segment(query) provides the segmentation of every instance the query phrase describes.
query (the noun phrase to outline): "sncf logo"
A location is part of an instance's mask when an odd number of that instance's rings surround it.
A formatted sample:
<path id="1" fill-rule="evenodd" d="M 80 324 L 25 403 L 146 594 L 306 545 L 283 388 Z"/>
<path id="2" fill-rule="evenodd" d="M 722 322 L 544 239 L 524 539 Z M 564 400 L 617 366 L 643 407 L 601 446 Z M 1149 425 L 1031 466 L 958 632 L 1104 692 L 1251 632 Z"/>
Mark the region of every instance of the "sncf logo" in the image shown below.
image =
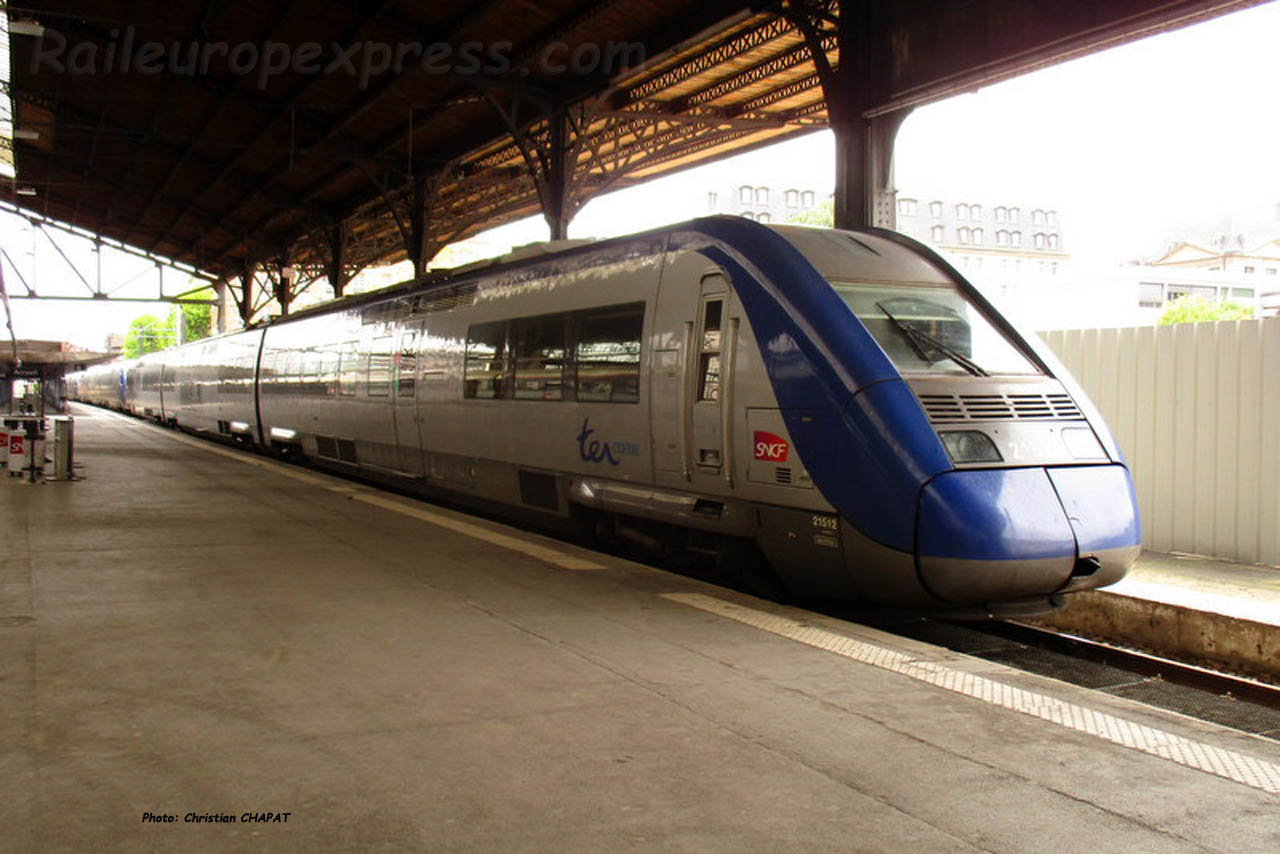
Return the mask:
<path id="1" fill-rule="evenodd" d="M 784 462 L 788 459 L 789 445 L 785 440 L 778 436 L 766 431 L 755 431 L 753 438 L 755 461 Z"/>

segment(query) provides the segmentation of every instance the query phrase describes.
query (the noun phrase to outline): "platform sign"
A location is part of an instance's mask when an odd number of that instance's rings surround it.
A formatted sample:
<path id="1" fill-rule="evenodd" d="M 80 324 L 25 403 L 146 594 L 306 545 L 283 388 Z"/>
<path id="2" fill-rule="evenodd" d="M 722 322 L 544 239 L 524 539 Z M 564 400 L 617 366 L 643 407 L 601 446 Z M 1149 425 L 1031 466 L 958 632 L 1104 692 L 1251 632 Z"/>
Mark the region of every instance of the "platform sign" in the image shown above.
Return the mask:
<path id="1" fill-rule="evenodd" d="M 9 434 L 8 451 L 10 455 L 16 455 L 20 456 L 24 454 L 25 450 L 24 439 L 24 435 L 19 433 Z"/>

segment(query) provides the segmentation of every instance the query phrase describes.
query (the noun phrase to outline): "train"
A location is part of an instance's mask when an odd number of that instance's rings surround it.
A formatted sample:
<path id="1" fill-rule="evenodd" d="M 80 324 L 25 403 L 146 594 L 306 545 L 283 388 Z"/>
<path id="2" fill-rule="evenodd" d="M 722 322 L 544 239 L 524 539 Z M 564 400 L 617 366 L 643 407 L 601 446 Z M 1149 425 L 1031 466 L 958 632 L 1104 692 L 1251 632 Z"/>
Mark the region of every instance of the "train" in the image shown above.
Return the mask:
<path id="1" fill-rule="evenodd" d="M 1071 594 L 1119 581 L 1138 556 L 1140 535 L 1133 481 L 1122 454 L 1094 406 L 1046 346 L 1008 320 L 962 275 L 929 247 L 893 231 L 764 224 L 716 215 L 621 238 L 530 245 L 501 258 L 443 272 L 135 359 L 100 365 L 68 378 L 69 397 L 130 412 L 168 425 L 489 512 L 644 545 L 669 556 L 701 555 L 775 582 L 790 596 L 977 618 L 1028 615 L 1059 608 Z"/>

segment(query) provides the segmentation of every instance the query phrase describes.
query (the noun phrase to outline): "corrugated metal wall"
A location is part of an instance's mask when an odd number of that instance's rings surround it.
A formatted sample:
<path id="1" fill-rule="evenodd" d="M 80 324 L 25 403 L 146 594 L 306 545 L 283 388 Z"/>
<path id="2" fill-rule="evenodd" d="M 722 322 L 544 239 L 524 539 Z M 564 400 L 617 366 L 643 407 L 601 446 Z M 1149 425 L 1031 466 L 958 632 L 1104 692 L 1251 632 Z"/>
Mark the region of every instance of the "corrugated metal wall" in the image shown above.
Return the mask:
<path id="1" fill-rule="evenodd" d="M 1042 337 L 1073 374 L 1105 417 L 1132 469 L 1140 503 L 1143 546 L 1158 551 L 1188 552 L 1253 563 L 1280 564 L 1280 317 L 1255 320 L 1114 329 L 1071 330 L 1042 333 Z"/>

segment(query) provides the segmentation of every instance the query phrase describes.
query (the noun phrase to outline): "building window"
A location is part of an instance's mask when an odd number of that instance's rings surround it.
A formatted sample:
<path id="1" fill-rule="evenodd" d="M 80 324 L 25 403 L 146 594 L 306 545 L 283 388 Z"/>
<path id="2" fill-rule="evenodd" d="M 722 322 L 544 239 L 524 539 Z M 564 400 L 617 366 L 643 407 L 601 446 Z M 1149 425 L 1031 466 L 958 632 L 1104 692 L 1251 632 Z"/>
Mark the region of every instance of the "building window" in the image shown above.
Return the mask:
<path id="1" fill-rule="evenodd" d="M 756 218 L 757 221 L 763 223 L 767 223 L 771 222 L 771 215 L 767 212 L 760 212 Z"/>
<path id="2" fill-rule="evenodd" d="M 757 187 L 755 190 L 755 204 L 760 205 L 769 205 L 769 189 L 766 187 Z"/>
<path id="3" fill-rule="evenodd" d="M 1248 288 L 1231 288 L 1231 296 L 1234 298 L 1241 298 L 1251 300 L 1253 300 L 1255 295 L 1253 290 Z"/>
<path id="4" fill-rule="evenodd" d="M 995 207 L 995 219 L 997 223 L 1003 223 L 1008 221 L 1008 209 L 1002 206 Z"/>
<path id="5" fill-rule="evenodd" d="M 1043 210 L 1039 209 L 1035 209 L 1032 213 L 1032 225 L 1041 225 L 1045 224 L 1045 214 Z"/>
<path id="6" fill-rule="evenodd" d="M 975 220 L 980 220 L 982 216 L 982 206 L 978 204 L 972 204 L 969 210 L 970 219 Z"/>
<path id="7" fill-rule="evenodd" d="M 1056 225 L 1058 216 L 1057 212 L 1053 210 L 1046 211 L 1046 223 L 1050 225 Z"/>
<path id="8" fill-rule="evenodd" d="M 962 203 L 955 205 L 954 210 L 956 219 L 961 220 L 967 220 L 969 217 L 969 205 Z"/>
<path id="9" fill-rule="evenodd" d="M 968 244 L 970 241 L 970 229 L 967 227 L 961 227 L 957 229 L 957 242 L 961 244 Z"/>
<path id="10" fill-rule="evenodd" d="M 1246 274 L 1252 274 L 1256 272 L 1256 268 L 1252 266 L 1244 266 L 1243 271 Z"/>
<path id="11" fill-rule="evenodd" d="M 755 221 L 755 214 L 750 211 L 743 211 L 740 215 L 744 218 Z"/>
<path id="12" fill-rule="evenodd" d="M 940 201 L 932 201 L 930 204 L 930 213 L 931 217 L 936 218 L 942 217 L 943 211 L 943 203 Z"/>
<path id="13" fill-rule="evenodd" d="M 1033 235 L 1033 247 L 1037 249 L 1041 249 L 1045 248 L 1046 241 L 1045 236 L 1043 233 L 1038 232 Z"/>
<path id="14" fill-rule="evenodd" d="M 1277 275 L 1277 268 L 1266 268 L 1265 272 L 1267 276 L 1268 275 Z"/>
<path id="15" fill-rule="evenodd" d="M 739 190 L 739 200 L 741 204 L 752 204 L 753 193 L 752 188 L 748 186 L 742 186 Z"/>
<path id="16" fill-rule="evenodd" d="M 798 208 L 800 195 L 798 191 L 794 189 L 788 189 L 785 193 L 785 203 L 788 208 Z"/>
<path id="17" fill-rule="evenodd" d="M 1057 250 L 1059 245 L 1059 235 L 1055 234 L 1049 234 L 1047 237 L 1047 247 L 1052 250 Z"/>
<path id="18" fill-rule="evenodd" d="M 718 198 L 718 193 L 713 191 L 707 193 L 707 202 L 708 210 L 716 210 Z"/>
<path id="19" fill-rule="evenodd" d="M 1020 209 L 1017 207 L 1010 207 L 1008 213 L 1008 221 L 1011 223 L 1018 223 L 1020 216 Z"/>
<path id="20" fill-rule="evenodd" d="M 998 246 L 1008 246 L 1010 243 L 1010 234 L 1007 230 L 1001 229 L 996 232 L 996 242 Z"/>
<path id="21" fill-rule="evenodd" d="M 984 231 L 981 227 L 972 229 L 972 242 L 976 244 L 981 244 L 984 240 Z"/>
<path id="22" fill-rule="evenodd" d="M 940 244 L 944 241 L 945 233 L 944 226 L 940 225 L 935 225 L 931 227 L 931 240 L 936 244 Z"/>
<path id="23" fill-rule="evenodd" d="M 1012 247 L 1022 247 L 1022 233 L 1019 231 L 1013 231 L 1010 235 Z"/>
<path id="24" fill-rule="evenodd" d="M 812 208 L 815 202 L 815 199 L 813 191 L 804 191 L 802 194 L 802 205 L 806 208 Z"/>
<path id="25" fill-rule="evenodd" d="M 917 212 L 917 202 L 913 199 L 900 199 L 898 203 L 898 213 L 903 216 L 915 216 Z"/>

